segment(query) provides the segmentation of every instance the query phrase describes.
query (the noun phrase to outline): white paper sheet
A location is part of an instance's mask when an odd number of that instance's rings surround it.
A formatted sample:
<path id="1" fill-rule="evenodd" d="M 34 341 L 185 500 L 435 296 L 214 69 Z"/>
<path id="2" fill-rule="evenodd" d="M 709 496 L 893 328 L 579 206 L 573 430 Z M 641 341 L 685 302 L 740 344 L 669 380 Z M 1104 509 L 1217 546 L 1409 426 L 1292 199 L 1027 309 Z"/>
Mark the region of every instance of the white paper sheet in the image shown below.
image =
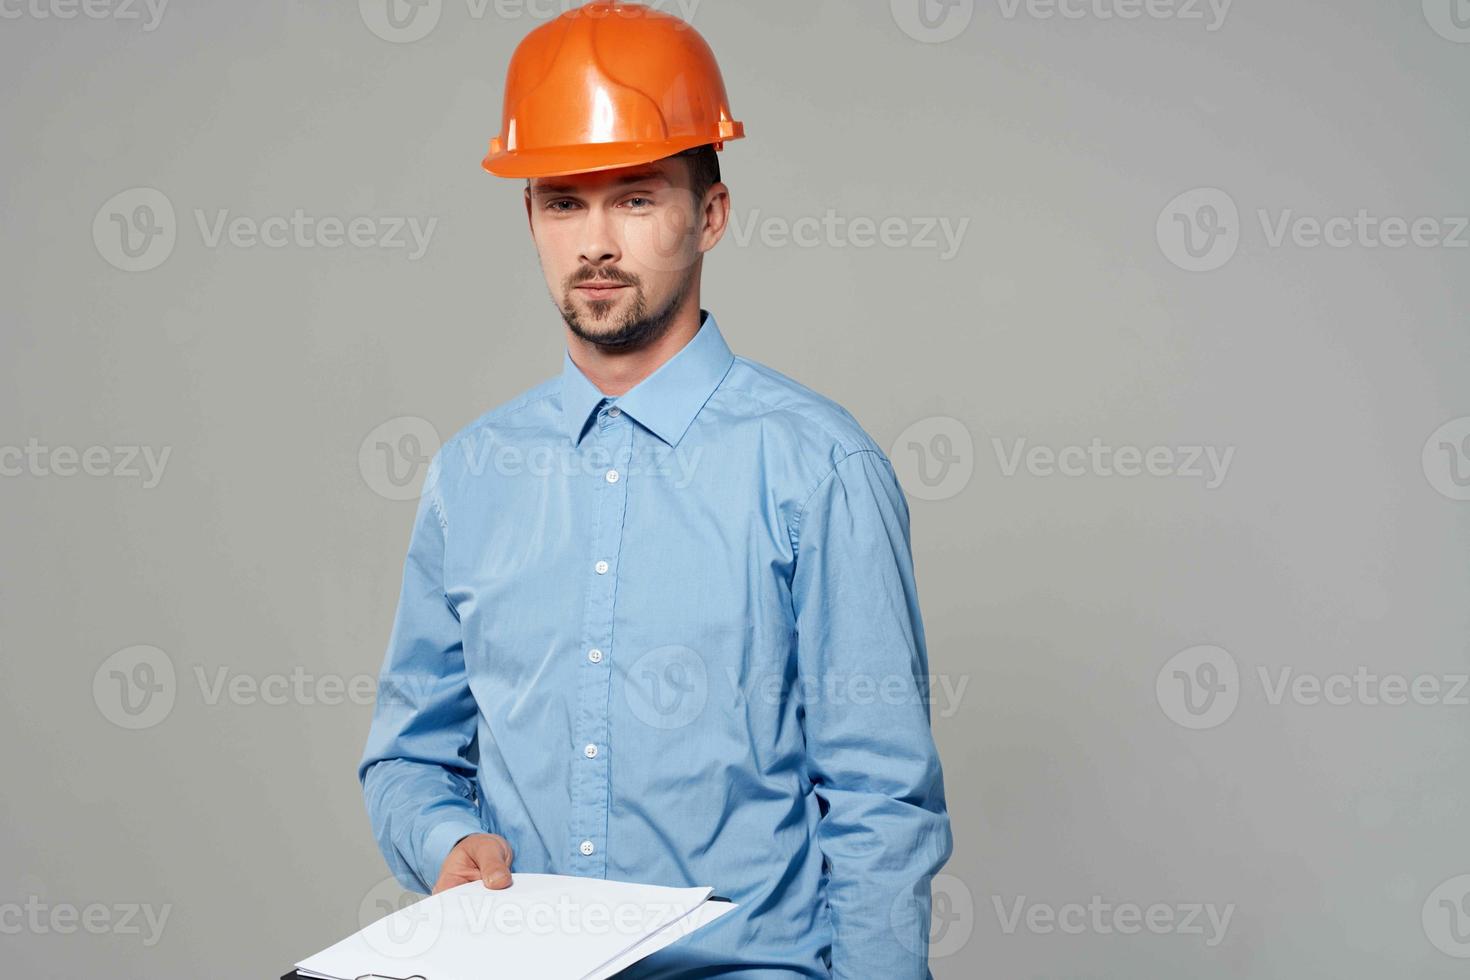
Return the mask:
<path id="1" fill-rule="evenodd" d="M 584 877 L 513 872 L 513 885 L 504 889 L 487 889 L 478 881 L 456 887 L 386 916 L 356 934 L 297 964 L 300 973 L 336 980 L 347 980 L 374 973 L 395 977 L 423 976 L 428 980 L 480 980 L 532 976 L 542 980 L 602 980 L 731 910 L 731 903 L 706 901 L 713 889 L 707 886 L 679 888 Z"/>
<path id="2" fill-rule="evenodd" d="M 735 903 L 720 901 L 705 901 L 682 918 L 671 923 L 600 969 L 587 976 L 584 980 L 607 980 L 615 974 L 705 925 L 736 907 Z"/>

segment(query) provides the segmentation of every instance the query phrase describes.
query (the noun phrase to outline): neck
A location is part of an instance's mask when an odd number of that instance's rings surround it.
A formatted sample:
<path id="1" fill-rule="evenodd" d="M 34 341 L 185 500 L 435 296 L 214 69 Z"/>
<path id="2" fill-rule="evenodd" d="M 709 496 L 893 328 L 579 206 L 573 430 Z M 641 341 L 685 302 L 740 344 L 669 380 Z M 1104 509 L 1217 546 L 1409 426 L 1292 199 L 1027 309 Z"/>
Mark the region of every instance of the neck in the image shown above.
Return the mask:
<path id="1" fill-rule="evenodd" d="M 661 336 L 644 346 L 634 350 L 609 350 L 583 339 L 567 329 L 568 352 L 573 362 L 604 395 L 615 397 L 627 392 L 685 347 L 698 331 L 701 321 L 699 290 L 693 289 L 676 311 L 667 328 Z"/>

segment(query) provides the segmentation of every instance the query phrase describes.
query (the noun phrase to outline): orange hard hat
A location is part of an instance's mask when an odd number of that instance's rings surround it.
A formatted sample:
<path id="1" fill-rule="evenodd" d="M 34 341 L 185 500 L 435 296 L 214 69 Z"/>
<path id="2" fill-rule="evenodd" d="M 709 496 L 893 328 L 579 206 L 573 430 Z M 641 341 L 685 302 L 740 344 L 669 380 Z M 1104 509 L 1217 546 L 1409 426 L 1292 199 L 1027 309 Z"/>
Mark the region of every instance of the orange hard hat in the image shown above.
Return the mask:
<path id="1" fill-rule="evenodd" d="M 744 137 L 743 123 L 732 119 L 725 87 L 715 57 L 705 40 L 684 20 L 641 4 L 598 0 L 566 12 L 530 32 L 516 48 L 508 68 L 500 135 L 492 139 L 482 167 L 497 176 L 516 178 L 543 177 L 608 169 L 653 161 L 708 143 L 721 150 L 725 141 Z"/>

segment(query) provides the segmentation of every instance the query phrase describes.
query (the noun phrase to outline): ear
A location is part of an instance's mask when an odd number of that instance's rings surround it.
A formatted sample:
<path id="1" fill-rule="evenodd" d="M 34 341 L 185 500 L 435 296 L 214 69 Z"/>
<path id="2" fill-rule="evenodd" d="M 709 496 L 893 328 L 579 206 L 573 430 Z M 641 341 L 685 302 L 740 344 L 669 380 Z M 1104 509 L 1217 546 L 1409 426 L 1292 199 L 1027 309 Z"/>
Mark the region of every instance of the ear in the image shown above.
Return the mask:
<path id="1" fill-rule="evenodd" d="M 728 225 L 731 203 L 728 187 L 722 182 L 715 182 L 707 192 L 700 233 L 700 249 L 702 253 L 711 250 L 723 236 Z"/>
<path id="2" fill-rule="evenodd" d="M 524 192 L 524 201 L 528 223 L 533 239 L 535 235 L 534 224 L 532 220 L 532 199 L 529 179 Z"/>

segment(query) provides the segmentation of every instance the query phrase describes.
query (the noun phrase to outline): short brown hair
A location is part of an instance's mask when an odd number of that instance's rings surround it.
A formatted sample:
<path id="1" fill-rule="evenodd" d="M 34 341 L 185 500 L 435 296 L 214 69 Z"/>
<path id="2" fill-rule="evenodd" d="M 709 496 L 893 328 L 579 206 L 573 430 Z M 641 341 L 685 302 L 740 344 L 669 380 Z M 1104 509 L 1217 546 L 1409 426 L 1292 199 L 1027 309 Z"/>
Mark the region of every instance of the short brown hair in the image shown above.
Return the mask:
<path id="1" fill-rule="evenodd" d="M 721 172 L 717 151 L 711 143 L 685 150 L 673 156 L 688 159 L 691 187 L 696 201 L 700 201 L 711 186 L 721 180 Z"/>
<path id="2" fill-rule="evenodd" d="M 717 152 L 712 144 L 706 144 L 681 151 L 663 159 L 685 158 L 688 162 L 691 188 L 696 202 L 701 200 L 710 187 L 722 179 L 720 165 Z M 530 192 L 532 178 L 526 178 L 526 190 Z"/>

